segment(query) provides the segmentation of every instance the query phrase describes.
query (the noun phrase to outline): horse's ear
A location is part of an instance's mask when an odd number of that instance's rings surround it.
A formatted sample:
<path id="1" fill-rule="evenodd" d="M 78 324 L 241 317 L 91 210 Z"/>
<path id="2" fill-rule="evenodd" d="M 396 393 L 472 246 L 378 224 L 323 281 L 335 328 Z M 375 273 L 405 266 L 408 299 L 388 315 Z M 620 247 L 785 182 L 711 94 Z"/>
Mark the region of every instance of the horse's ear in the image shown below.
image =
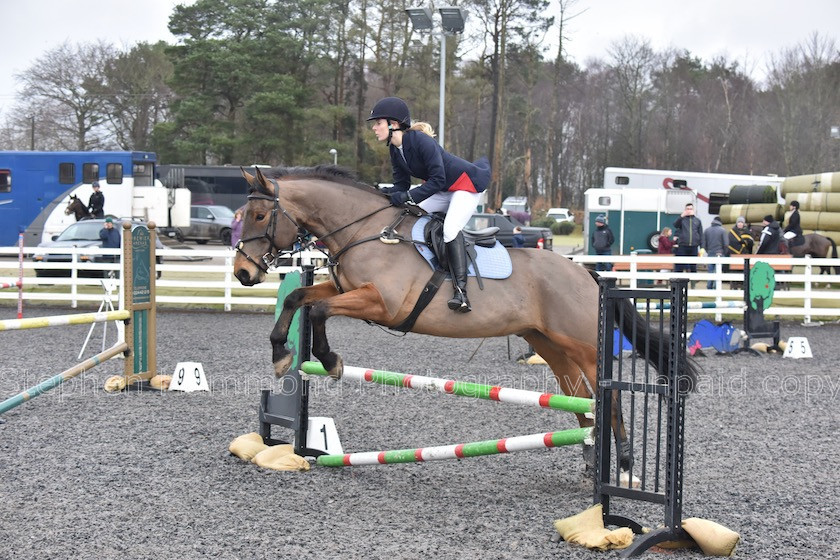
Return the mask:
<path id="1" fill-rule="evenodd" d="M 265 177 L 261 171 L 259 167 L 255 167 L 256 177 L 257 180 L 262 187 L 267 189 L 268 187 L 268 182 Z"/>
<path id="2" fill-rule="evenodd" d="M 255 177 L 247 172 L 244 168 L 245 167 L 240 166 L 240 169 L 243 176 L 245 178 L 249 185 L 254 186 L 255 186 Z"/>

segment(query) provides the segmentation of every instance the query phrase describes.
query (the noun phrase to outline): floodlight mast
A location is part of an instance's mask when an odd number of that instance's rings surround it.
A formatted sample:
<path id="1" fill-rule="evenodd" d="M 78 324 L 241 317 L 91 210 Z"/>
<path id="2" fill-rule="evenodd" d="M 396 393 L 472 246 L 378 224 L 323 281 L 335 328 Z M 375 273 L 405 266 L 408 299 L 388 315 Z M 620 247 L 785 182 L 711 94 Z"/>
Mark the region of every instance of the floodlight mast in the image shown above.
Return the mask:
<path id="1" fill-rule="evenodd" d="M 465 26 L 465 14 L 460 7 L 445 6 L 438 9 L 441 24 L 440 41 L 440 82 L 439 105 L 438 139 L 440 146 L 444 148 L 445 122 L 445 93 L 446 71 L 446 34 L 453 35 L 463 33 Z M 405 9 L 414 30 L 421 31 L 432 31 L 434 27 L 431 10 L 425 6 Z"/>

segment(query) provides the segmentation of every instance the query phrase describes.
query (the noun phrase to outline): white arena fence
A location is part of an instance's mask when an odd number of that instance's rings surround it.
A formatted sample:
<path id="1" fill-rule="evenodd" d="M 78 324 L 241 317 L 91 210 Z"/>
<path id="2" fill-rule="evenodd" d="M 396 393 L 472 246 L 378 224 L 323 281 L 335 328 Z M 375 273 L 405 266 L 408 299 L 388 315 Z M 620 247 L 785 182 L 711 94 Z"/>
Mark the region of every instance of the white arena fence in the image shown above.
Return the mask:
<path id="1" fill-rule="evenodd" d="M 268 276 L 266 282 L 251 288 L 243 287 L 233 275 L 234 250 L 217 246 L 178 249 L 168 248 L 157 252 L 164 262 L 156 267 L 163 275 L 156 282 L 158 303 L 173 307 L 183 304 L 219 307 L 226 310 L 260 307 L 273 310 L 281 273 L 296 269 L 300 264 L 324 265 L 325 255 L 318 251 L 306 251 L 290 267 L 279 267 Z M 647 287 L 675 276 L 688 276 L 693 283 L 688 295 L 691 302 L 706 302 L 703 306 L 689 309 L 690 313 L 714 314 L 719 322 L 724 316 L 735 317 L 743 315 L 743 292 L 740 287 L 743 271 L 723 272 L 723 265 L 743 264 L 742 259 L 715 257 L 671 257 L 666 261 L 673 264 L 698 264 L 698 272 L 689 274 L 650 269 L 651 255 L 602 256 L 573 254 L 570 259 L 582 266 L 592 267 L 599 262 L 625 263 L 620 270 L 601 273 L 618 279 L 620 286 Z M 840 259 L 825 259 L 776 257 L 768 260 L 773 266 L 790 266 L 792 270 L 777 273 L 773 304 L 765 313 L 770 316 L 803 318 L 806 323 L 816 319 L 839 319 L 840 313 L 840 275 L 830 274 L 820 275 L 820 267 L 840 266 Z M 36 291 L 23 290 L 24 301 L 48 302 L 76 308 L 80 303 L 89 306 L 100 303 L 103 297 L 102 279 L 85 277 L 85 272 L 118 270 L 121 264 L 82 262 L 81 255 L 116 255 L 118 250 L 82 248 L 49 248 L 50 253 L 70 254 L 71 262 L 57 263 L 34 262 L 28 255 L 24 260 L 24 288 L 37 286 Z M 0 277 L 16 277 L 18 269 L 18 247 L 0 247 Z M 70 277 L 35 277 L 35 269 L 70 269 Z M 0 300 L 17 300 L 17 290 L 0 290 Z M 44 250 L 26 246 L 23 253 L 29 255 Z M 115 303 L 119 301 L 120 286 L 110 296 Z M 706 272 L 709 264 L 717 264 L 715 273 Z M 327 270 L 323 268 L 315 271 L 326 279 Z M 711 278 L 715 288 L 707 289 L 706 284 Z M 715 302 L 719 307 L 710 307 L 708 302 Z"/>

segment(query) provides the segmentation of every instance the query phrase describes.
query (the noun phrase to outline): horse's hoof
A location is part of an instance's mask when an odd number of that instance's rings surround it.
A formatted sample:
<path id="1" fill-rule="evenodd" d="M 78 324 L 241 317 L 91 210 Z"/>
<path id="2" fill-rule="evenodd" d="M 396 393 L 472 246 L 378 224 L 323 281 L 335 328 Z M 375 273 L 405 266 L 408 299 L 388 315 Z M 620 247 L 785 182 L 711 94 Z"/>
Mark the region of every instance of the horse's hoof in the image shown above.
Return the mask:
<path id="1" fill-rule="evenodd" d="M 275 376 L 279 378 L 283 377 L 289 370 L 291 366 L 292 362 L 292 355 L 290 354 L 275 362 L 274 361 Z"/>
<path id="2" fill-rule="evenodd" d="M 628 488 L 631 487 L 637 489 L 641 487 L 641 481 L 637 476 L 633 475 L 628 471 L 622 469 L 620 473 L 619 480 L 620 486 Z"/>
<path id="3" fill-rule="evenodd" d="M 343 361 L 340 356 L 336 355 L 336 362 L 334 366 L 328 370 L 329 376 L 333 379 L 337 380 L 341 378 L 343 374 Z"/>

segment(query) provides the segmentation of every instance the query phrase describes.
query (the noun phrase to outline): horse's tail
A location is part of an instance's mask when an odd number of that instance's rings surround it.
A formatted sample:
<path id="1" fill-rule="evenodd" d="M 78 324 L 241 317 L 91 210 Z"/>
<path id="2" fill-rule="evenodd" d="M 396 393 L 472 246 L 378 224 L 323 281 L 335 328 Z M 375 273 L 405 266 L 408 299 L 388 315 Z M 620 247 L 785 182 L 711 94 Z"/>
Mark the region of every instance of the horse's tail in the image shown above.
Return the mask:
<path id="1" fill-rule="evenodd" d="M 629 299 L 616 300 L 615 317 L 622 330 L 622 334 L 630 341 L 635 351 L 646 358 L 649 363 L 657 370 L 660 376 L 666 379 L 670 379 L 670 364 L 668 358 L 668 346 L 665 335 L 661 331 L 652 328 L 637 310 L 633 302 Z M 678 384 L 681 392 L 692 392 L 696 389 L 698 382 L 698 369 L 692 359 L 687 357 L 686 361 L 681 369 Z M 589 270 L 591 276 L 597 283 L 599 276 L 597 272 Z"/>
<path id="2" fill-rule="evenodd" d="M 637 353 L 645 357 L 650 364 L 657 369 L 661 378 L 671 379 L 669 355 L 669 345 L 665 333 L 651 327 L 650 323 L 643 318 L 636 308 L 632 300 L 626 299 L 616 300 L 616 318 L 624 336 L 631 342 L 632 346 Z M 680 391 L 686 393 L 694 391 L 698 383 L 698 373 L 696 364 L 688 356 L 679 371 L 678 387 Z M 623 317 L 623 321 L 618 319 Z"/>
<path id="3" fill-rule="evenodd" d="M 826 237 L 831 245 L 831 258 L 836 259 L 838 256 L 837 247 L 835 241 L 830 237 Z M 834 266 L 834 274 L 840 274 L 840 266 Z"/>

